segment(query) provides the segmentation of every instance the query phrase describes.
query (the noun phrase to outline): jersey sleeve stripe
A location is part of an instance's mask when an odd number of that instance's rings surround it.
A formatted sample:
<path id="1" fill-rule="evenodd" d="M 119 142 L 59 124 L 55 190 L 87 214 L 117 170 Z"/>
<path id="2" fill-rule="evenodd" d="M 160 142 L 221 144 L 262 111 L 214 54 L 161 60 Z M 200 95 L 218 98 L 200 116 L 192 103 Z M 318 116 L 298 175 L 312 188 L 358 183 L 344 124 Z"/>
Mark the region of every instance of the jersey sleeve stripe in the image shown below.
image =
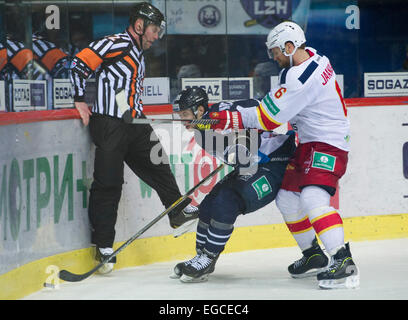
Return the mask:
<path id="1" fill-rule="evenodd" d="M 104 56 L 107 58 L 112 58 L 117 56 L 123 53 L 123 49 L 122 51 L 118 51 L 109 53 Z"/>
<path id="2" fill-rule="evenodd" d="M 64 52 L 57 48 L 52 48 L 54 49 L 49 50 L 41 60 L 41 61 L 50 72 L 54 67 L 58 61 L 67 56 Z"/>
<path id="3" fill-rule="evenodd" d="M 0 71 L 2 70 L 7 63 L 7 51 L 4 47 L 3 49 L 0 49 Z"/>
<path id="4" fill-rule="evenodd" d="M 260 110 L 260 108 L 256 108 L 257 115 L 259 124 L 260 124 L 262 128 L 266 131 L 268 130 L 264 123 L 263 122 Z"/>
<path id="5" fill-rule="evenodd" d="M 29 61 L 33 60 L 33 54 L 31 50 L 29 49 L 21 49 L 10 61 L 10 63 L 16 67 L 19 72 L 21 72 L 24 68 L 29 62 Z"/>
<path id="6" fill-rule="evenodd" d="M 343 108 L 344 115 L 347 117 L 347 109 L 343 98 L 341 92 L 341 90 L 338 84 L 337 79 L 335 82 L 336 90 L 342 104 Z"/>
<path id="7" fill-rule="evenodd" d="M 100 64 L 101 64 L 103 60 L 92 50 L 88 48 L 86 48 L 84 49 L 76 55 L 79 58 L 93 71 L 95 71 Z"/>
<path id="8" fill-rule="evenodd" d="M 260 105 L 263 107 L 264 105 L 266 108 L 267 109 L 263 108 L 264 111 L 268 110 L 270 114 L 275 115 L 280 111 L 280 110 L 273 101 L 270 97 L 269 95 L 266 95 L 262 101 Z"/>
<path id="9" fill-rule="evenodd" d="M 314 61 L 312 61 L 307 67 L 304 71 L 299 77 L 298 80 L 303 84 L 305 83 L 316 69 L 318 66 L 318 64 Z"/>
<path id="10" fill-rule="evenodd" d="M 260 114 L 263 122 L 267 129 L 270 130 L 274 129 L 282 125 L 283 124 L 271 118 L 271 116 L 262 108 L 262 104 L 260 104 L 259 109 Z"/>

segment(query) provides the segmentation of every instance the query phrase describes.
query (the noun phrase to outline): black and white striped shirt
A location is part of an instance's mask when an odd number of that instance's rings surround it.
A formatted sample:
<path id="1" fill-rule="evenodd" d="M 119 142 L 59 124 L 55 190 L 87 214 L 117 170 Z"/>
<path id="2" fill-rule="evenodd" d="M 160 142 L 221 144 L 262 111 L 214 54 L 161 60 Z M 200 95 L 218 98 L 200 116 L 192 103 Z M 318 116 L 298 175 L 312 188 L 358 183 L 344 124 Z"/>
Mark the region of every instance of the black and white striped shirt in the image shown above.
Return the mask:
<path id="1" fill-rule="evenodd" d="M 8 76 L 11 79 L 28 79 L 37 80 L 46 79 L 46 71 L 44 67 L 39 63 L 35 61 L 33 53 L 31 49 L 26 48 L 24 44 L 14 40 L 7 39 L 6 45 L 7 61 L 7 65 L 3 68 L 7 68 Z"/>
<path id="2" fill-rule="evenodd" d="M 73 59 L 72 79 L 75 94 L 74 101 L 84 101 L 86 80 L 92 73 L 96 72 L 96 96 L 92 111 L 94 113 L 102 114 L 121 118 L 122 114 L 117 105 L 115 97 L 116 94 L 124 88 L 128 104 L 132 111 L 132 115 L 134 118 L 142 116 L 143 105 L 141 99 L 143 89 L 142 85 L 145 73 L 145 67 L 143 51 L 139 49 L 137 43 L 130 33 L 126 32 L 107 36 L 99 40 L 92 42 L 89 46 L 78 53 Z"/>
<path id="3" fill-rule="evenodd" d="M 45 67 L 52 77 L 57 78 L 67 78 L 69 67 L 65 68 L 64 66 L 68 61 L 68 55 L 59 48 L 57 48 L 55 44 L 46 40 L 41 38 L 43 37 L 33 36 L 32 43 L 33 51 L 36 60 L 37 60 Z"/>

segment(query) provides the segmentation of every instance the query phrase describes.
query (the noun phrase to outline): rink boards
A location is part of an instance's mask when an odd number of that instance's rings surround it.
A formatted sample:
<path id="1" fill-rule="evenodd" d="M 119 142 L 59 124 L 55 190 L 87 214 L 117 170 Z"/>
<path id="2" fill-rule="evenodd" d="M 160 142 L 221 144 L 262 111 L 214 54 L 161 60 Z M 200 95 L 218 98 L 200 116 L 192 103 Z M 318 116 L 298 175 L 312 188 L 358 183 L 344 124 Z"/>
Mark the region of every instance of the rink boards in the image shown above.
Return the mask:
<path id="1" fill-rule="evenodd" d="M 41 111 L 41 118 L 38 113 L 0 114 L 0 139 L 2 148 L 0 162 L 0 299 L 18 298 L 40 289 L 45 280 L 56 281 L 57 268 L 65 268 L 77 272 L 85 272 L 93 266 L 87 213 L 88 201 L 88 191 L 92 178 L 94 148 L 89 137 L 88 128 L 84 128 L 73 110 Z M 344 221 L 346 240 L 382 239 L 408 237 L 408 177 L 405 170 L 408 166 L 408 156 L 404 155 L 404 147 L 408 149 L 408 108 L 404 102 L 393 105 L 378 104 L 378 100 L 364 99 L 364 103 L 358 102 L 348 104 L 348 111 L 351 124 L 351 148 L 347 173 L 341 180 L 338 194 L 332 200 L 333 205 L 339 208 Z M 207 154 L 202 154 L 200 149 L 191 139 L 191 135 L 180 126 L 163 125 L 155 128 L 169 156 L 171 167 L 183 194 L 217 166 L 218 162 Z M 172 237 L 166 216 L 118 256 L 117 268 L 185 258 L 194 252 L 195 234 L 190 233 L 179 238 Z M 290 246 L 295 245 L 274 203 L 258 211 L 238 218 L 235 231 L 226 248 L 226 252 Z M 125 167 L 125 179 L 116 228 L 116 246 L 130 237 L 161 212 L 163 208 L 155 192 Z M 227 169 L 194 194 L 194 202 L 199 203 L 220 178 L 232 169 Z M 367 101 L 377 102 L 370 106 Z"/>

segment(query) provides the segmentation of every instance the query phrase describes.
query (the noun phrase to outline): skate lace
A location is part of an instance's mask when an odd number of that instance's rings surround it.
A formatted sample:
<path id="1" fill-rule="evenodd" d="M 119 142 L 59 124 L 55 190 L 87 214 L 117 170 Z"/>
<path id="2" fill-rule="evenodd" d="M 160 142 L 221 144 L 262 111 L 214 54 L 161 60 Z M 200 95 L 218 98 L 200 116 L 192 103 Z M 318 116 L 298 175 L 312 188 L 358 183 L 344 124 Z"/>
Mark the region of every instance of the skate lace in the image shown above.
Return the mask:
<path id="1" fill-rule="evenodd" d="M 200 255 L 198 253 L 196 256 L 189 260 L 185 262 L 185 265 L 189 265 L 194 263 L 199 259 Z"/>
<path id="2" fill-rule="evenodd" d="M 107 255 L 111 255 L 114 252 L 112 248 L 108 247 L 106 248 L 99 248 L 100 253 L 105 256 Z"/>
<path id="3" fill-rule="evenodd" d="M 212 261 L 212 259 L 205 254 L 201 254 L 196 261 L 192 262 L 192 265 L 195 269 L 200 270 L 204 269 L 210 265 Z"/>
<path id="4" fill-rule="evenodd" d="M 199 210 L 198 209 L 196 206 L 194 206 L 189 204 L 186 208 L 183 209 L 184 213 L 188 215 L 190 215 Z"/>
<path id="5" fill-rule="evenodd" d="M 305 263 L 307 259 L 304 255 L 302 258 L 295 261 L 294 264 L 294 268 L 297 268 Z"/>
<path id="6" fill-rule="evenodd" d="M 331 262 L 327 270 L 328 273 L 330 273 L 334 272 L 339 269 L 342 264 L 343 264 L 344 260 L 345 259 L 334 259 L 332 256 L 331 261 Z"/>

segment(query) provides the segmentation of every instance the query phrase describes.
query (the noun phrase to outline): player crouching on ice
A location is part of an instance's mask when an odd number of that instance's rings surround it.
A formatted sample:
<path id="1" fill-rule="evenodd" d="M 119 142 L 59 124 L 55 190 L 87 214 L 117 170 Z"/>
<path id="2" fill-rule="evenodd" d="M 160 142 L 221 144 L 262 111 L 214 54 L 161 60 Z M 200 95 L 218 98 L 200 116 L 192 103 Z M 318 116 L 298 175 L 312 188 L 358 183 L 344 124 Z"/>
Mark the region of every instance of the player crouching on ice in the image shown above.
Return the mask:
<path id="1" fill-rule="evenodd" d="M 251 213 L 265 206 L 274 200 L 280 187 L 287 164 L 295 149 L 295 136 L 292 130 L 285 135 L 257 130 L 248 130 L 217 132 L 212 131 L 194 130 L 195 138 L 198 144 L 209 153 L 226 163 L 234 166 L 234 170 L 215 185 L 211 191 L 203 200 L 200 205 L 199 218 L 196 235 L 196 249 L 197 255 L 191 259 L 177 264 L 171 277 L 186 282 L 199 282 L 206 281 L 210 273 L 214 272 L 216 262 L 230 237 L 234 229 L 234 224 L 238 215 Z M 224 110 L 236 111 L 237 107 L 248 108 L 259 105 L 259 101 L 255 100 L 238 101 L 233 103 L 221 102 L 208 107 L 208 98 L 206 92 L 199 88 L 190 88 L 181 92 L 174 102 L 173 109 L 182 119 L 209 119 L 209 112 L 217 112 Z M 193 129 L 192 125 L 185 122 L 186 129 Z"/>

